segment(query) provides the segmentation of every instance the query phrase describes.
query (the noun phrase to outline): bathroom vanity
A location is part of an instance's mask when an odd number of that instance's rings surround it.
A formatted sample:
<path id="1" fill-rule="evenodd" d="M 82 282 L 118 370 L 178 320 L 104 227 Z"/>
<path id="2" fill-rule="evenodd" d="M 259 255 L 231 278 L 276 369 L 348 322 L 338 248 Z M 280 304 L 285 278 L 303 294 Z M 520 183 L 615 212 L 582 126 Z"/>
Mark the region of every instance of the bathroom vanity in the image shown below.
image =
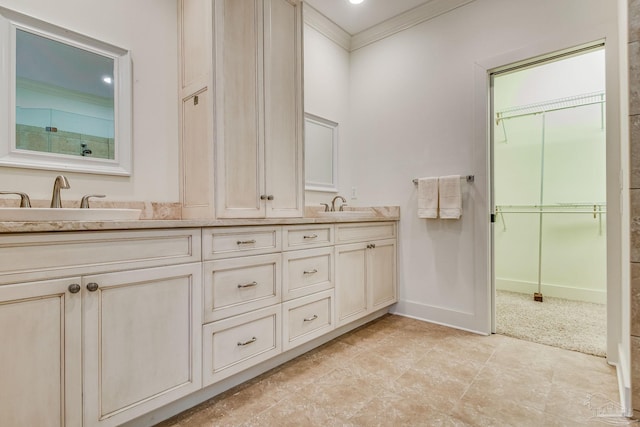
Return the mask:
<path id="1" fill-rule="evenodd" d="M 6 425 L 117 426 L 195 393 L 202 401 L 385 313 L 396 300 L 397 208 L 375 208 L 361 214 L 269 220 L 225 220 L 0 222 L 0 342 L 12 352 L 3 352 L 0 367 L 0 412 Z"/>

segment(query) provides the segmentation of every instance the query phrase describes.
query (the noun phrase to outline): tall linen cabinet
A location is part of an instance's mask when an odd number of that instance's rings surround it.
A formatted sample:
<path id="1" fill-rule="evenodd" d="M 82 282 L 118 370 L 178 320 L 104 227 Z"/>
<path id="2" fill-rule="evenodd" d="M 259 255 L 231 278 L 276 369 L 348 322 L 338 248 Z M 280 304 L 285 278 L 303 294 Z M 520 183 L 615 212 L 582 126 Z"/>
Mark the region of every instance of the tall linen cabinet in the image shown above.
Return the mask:
<path id="1" fill-rule="evenodd" d="M 302 2 L 298 0 L 179 0 L 180 56 L 181 135 L 180 148 L 181 180 L 180 186 L 183 218 L 238 218 L 301 217 L 304 211 L 302 40 Z"/>

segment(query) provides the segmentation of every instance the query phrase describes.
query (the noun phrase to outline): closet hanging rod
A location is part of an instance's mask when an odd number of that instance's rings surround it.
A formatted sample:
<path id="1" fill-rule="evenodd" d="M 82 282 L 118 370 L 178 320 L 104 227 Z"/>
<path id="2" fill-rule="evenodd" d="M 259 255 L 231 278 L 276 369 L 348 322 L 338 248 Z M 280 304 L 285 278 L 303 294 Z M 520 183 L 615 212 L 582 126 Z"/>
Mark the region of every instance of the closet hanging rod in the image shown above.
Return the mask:
<path id="1" fill-rule="evenodd" d="M 475 179 L 475 176 L 473 175 L 467 175 L 465 176 L 460 176 L 461 181 L 462 180 L 466 180 L 466 182 L 471 183 L 473 183 Z M 416 185 L 418 184 L 418 178 L 416 178 L 411 181 Z"/>
<path id="2" fill-rule="evenodd" d="M 603 202 L 595 202 L 591 203 L 562 203 L 543 205 L 534 205 L 536 204 L 528 205 L 496 205 L 496 209 L 509 209 L 513 210 L 524 209 L 546 209 L 551 210 L 558 209 L 579 208 L 577 209 L 596 208 L 602 208 L 608 206 Z"/>
<path id="3" fill-rule="evenodd" d="M 564 213 L 571 214 L 583 213 L 595 215 L 593 214 L 606 214 L 607 212 L 603 210 L 552 210 L 547 211 L 541 210 L 505 210 L 501 209 L 496 211 L 496 213 L 508 213 L 531 214 L 560 214 Z"/>

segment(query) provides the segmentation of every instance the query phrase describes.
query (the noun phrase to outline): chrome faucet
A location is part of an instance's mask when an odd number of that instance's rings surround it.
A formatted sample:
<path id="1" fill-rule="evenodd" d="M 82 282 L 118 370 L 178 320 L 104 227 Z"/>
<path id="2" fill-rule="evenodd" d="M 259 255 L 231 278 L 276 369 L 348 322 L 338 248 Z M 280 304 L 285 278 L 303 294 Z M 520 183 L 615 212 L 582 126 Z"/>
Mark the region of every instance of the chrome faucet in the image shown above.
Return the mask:
<path id="1" fill-rule="evenodd" d="M 66 189 L 70 188 L 68 180 L 65 176 L 60 175 L 55 178 L 53 189 L 52 198 L 50 208 L 60 208 L 62 207 L 60 195 L 60 189 Z"/>
<path id="2" fill-rule="evenodd" d="M 341 205 L 339 210 L 342 211 L 343 209 L 344 204 L 346 203 L 346 199 L 343 197 L 338 195 L 334 197 L 331 203 L 331 211 L 334 212 L 335 212 L 335 201 L 340 198 L 343 204 Z"/>

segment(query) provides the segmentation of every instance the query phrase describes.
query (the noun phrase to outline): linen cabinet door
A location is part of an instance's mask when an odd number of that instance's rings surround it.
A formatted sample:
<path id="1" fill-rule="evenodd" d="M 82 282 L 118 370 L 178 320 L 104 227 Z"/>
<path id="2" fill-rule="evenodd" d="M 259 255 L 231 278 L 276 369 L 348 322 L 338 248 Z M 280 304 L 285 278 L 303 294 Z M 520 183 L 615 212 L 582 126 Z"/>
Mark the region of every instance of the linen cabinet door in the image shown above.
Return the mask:
<path id="1" fill-rule="evenodd" d="M 302 19 L 301 2 L 297 0 L 264 0 L 264 51 L 265 153 L 266 192 L 268 196 L 266 204 L 266 217 L 303 217 L 304 204 L 303 153 L 302 128 L 303 124 L 302 81 Z"/>
<path id="2" fill-rule="evenodd" d="M 367 246 L 364 242 L 354 244 L 336 246 L 335 250 L 336 276 L 335 290 L 336 298 L 336 324 L 338 327 L 349 323 L 359 318 L 364 316 L 368 313 L 367 304 L 368 300 L 366 271 L 367 251 Z"/>
<path id="3" fill-rule="evenodd" d="M 216 213 L 218 218 L 252 218 L 265 216 L 265 204 L 261 197 L 267 198 L 264 189 L 264 99 L 262 87 L 263 75 L 263 2 L 256 0 L 214 0 L 214 76 L 216 113 L 215 117 L 216 173 Z"/>
<path id="4" fill-rule="evenodd" d="M 0 286 L 0 396 L 0 423 L 4 426 L 80 426 L 82 422 L 82 412 L 81 307 L 80 278 L 65 279 Z"/>
<path id="5" fill-rule="evenodd" d="M 367 279 L 370 299 L 369 304 L 370 311 L 375 311 L 394 303 L 397 301 L 396 283 L 396 239 L 385 240 L 373 242 L 367 252 Z"/>
<path id="6" fill-rule="evenodd" d="M 201 387 L 201 346 L 202 292 L 200 263 L 188 264 L 83 277 L 83 291 L 85 295 L 83 302 L 84 395 L 84 426 L 116 426 L 197 390 Z"/>

